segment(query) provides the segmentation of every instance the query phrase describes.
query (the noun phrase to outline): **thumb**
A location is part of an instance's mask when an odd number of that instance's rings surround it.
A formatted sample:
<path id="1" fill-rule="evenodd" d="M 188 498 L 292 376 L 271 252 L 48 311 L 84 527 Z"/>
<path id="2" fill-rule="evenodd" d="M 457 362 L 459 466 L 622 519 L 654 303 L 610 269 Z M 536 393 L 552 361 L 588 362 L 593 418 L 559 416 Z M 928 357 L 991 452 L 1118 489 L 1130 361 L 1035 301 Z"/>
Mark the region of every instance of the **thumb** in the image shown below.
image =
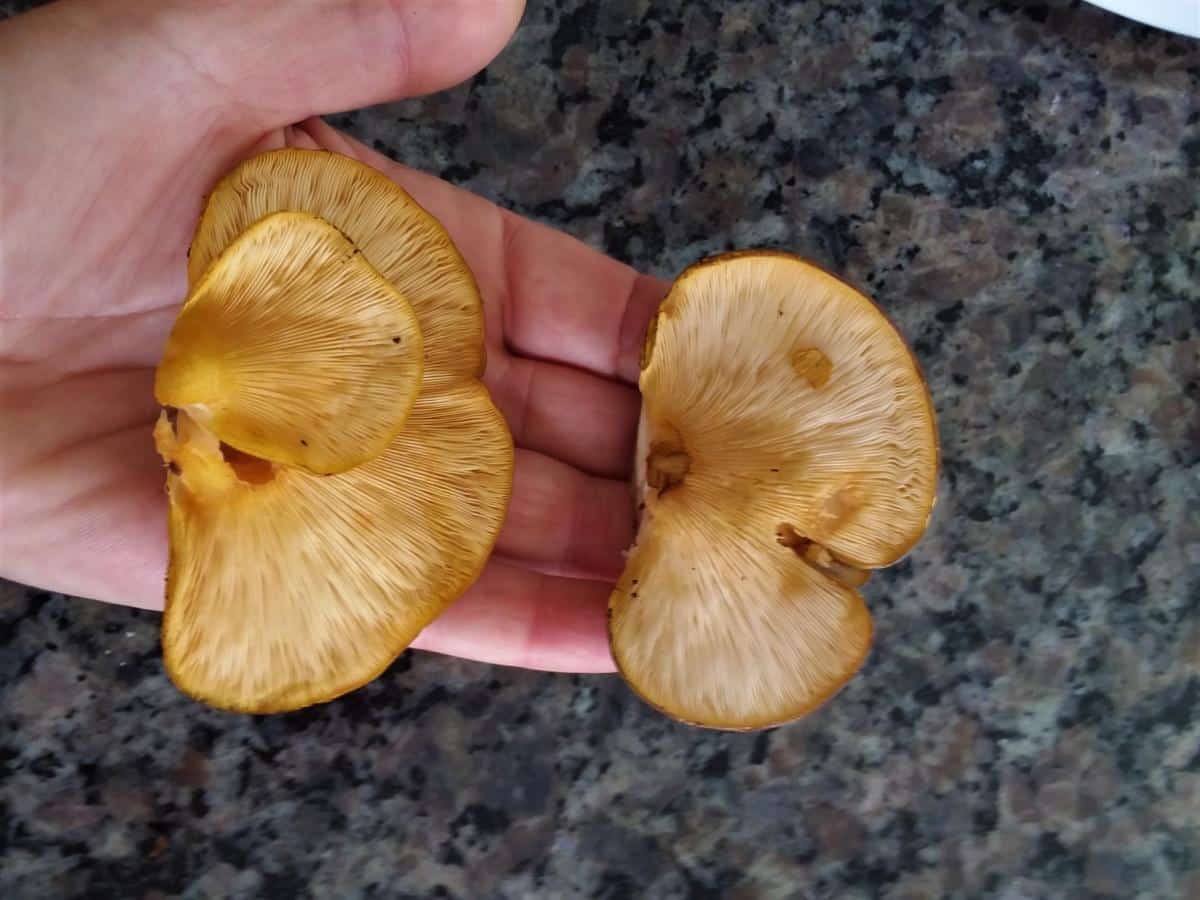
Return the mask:
<path id="1" fill-rule="evenodd" d="M 106 88 L 130 105 L 131 85 L 174 96 L 191 110 L 219 108 L 225 117 L 240 111 L 247 123 L 268 130 L 314 116 L 437 91 L 465 80 L 487 65 L 506 45 L 522 16 L 525 0 L 171 0 L 61 0 L 6 22 L 0 28 L 0 76 L 23 71 L 26 84 L 65 83 L 65 89 L 91 84 L 102 97 Z"/>
<path id="2" fill-rule="evenodd" d="M 465 80 L 487 65 L 506 45 L 521 18 L 525 0 L 273 0 L 269 2 L 203 3 L 191 6 L 175 27 L 191 22 L 198 27 L 178 38 L 208 67 L 212 82 L 220 85 L 264 127 L 275 127 L 323 114 L 436 91 Z"/>

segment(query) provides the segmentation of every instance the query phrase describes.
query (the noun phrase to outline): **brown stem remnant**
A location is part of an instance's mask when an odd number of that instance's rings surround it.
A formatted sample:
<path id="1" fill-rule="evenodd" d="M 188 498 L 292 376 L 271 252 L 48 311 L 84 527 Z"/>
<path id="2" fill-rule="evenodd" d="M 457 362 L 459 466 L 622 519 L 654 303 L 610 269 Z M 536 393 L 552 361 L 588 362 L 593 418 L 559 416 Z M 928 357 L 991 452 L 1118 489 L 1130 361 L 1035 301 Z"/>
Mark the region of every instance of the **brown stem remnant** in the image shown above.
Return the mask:
<path id="1" fill-rule="evenodd" d="M 691 467 L 691 459 L 681 444 L 673 441 L 656 441 L 651 444 L 647 458 L 646 469 L 646 482 L 661 494 L 681 483 Z"/>

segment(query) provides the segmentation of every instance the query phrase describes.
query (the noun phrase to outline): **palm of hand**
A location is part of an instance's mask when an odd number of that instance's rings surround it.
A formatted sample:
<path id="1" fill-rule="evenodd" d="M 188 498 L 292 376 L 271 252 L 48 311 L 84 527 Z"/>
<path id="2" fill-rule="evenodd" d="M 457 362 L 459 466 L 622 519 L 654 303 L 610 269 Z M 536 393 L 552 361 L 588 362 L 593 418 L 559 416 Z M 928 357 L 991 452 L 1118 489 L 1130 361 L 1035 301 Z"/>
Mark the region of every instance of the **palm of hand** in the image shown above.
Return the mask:
<path id="1" fill-rule="evenodd" d="M 78 111 L 66 140 L 32 103 L 4 131 L 3 330 L 0 334 L 0 562 L 7 577 L 71 593 L 152 608 L 160 607 L 166 554 L 164 477 L 149 434 L 158 411 L 152 391 L 154 367 L 186 289 L 185 254 L 205 194 L 222 172 L 252 152 L 277 145 L 318 146 L 353 155 L 391 175 L 447 226 L 477 276 L 485 303 L 489 346 L 488 384 L 519 445 L 512 507 L 493 560 L 474 589 L 423 634 L 417 645 L 475 658 L 555 669 L 604 670 L 611 666 L 604 640 L 603 612 L 610 579 L 631 536 L 632 520 L 624 481 L 630 457 L 639 398 L 626 382 L 636 374 L 636 344 L 662 287 L 550 230 L 519 220 L 478 198 L 396 165 L 314 119 L 296 127 L 267 127 L 226 99 L 195 92 L 186 107 L 164 93 L 189 73 L 166 66 L 155 77 L 123 82 L 110 109 L 82 109 L 89 100 L 68 80 L 49 78 L 56 109 Z M 47 164 L 45 147 L 65 146 L 71 159 Z"/>

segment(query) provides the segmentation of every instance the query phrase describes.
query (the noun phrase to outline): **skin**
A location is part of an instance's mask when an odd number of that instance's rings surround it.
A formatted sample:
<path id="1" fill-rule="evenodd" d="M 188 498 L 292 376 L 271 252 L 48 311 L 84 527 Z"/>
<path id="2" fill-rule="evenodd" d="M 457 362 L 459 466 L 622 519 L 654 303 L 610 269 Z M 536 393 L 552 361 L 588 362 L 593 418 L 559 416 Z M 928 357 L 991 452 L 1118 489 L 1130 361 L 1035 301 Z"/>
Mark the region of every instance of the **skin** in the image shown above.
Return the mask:
<path id="1" fill-rule="evenodd" d="M 642 335 L 667 286 L 591 250 L 569 237 L 518 217 L 443 181 L 398 165 L 326 125 L 318 115 L 443 89 L 473 75 L 503 48 L 519 21 L 523 0 L 391 0 L 387 2 L 140 2 L 133 0 L 62 1 L 0 24 L 0 84 L 18 86 L 0 106 L 0 479 L 0 576 L 47 589 L 150 609 L 161 609 L 167 549 L 163 473 L 152 443 L 154 367 L 185 292 L 185 252 L 205 194 L 221 174 L 250 153 L 279 146 L 322 147 L 356 157 L 396 180 L 447 227 L 478 279 L 486 310 L 489 364 L 485 379 L 517 442 L 513 503 L 493 557 L 475 587 L 423 633 L 414 646 L 477 660 L 555 671 L 612 671 L 605 631 L 605 605 L 634 526 L 627 484 L 640 404 L 635 386 Z"/>

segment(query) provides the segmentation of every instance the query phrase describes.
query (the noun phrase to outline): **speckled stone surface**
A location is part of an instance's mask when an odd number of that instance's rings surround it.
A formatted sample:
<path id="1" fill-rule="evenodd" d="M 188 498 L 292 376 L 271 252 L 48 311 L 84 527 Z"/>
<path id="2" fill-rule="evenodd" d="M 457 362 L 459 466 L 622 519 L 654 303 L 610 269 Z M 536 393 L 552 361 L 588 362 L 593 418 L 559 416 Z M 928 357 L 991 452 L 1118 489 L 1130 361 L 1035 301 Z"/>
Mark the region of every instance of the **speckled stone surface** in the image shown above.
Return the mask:
<path id="1" fill-rule="evenodd" d="M 332 118 L 378 148 L 568 231 L 644 269 L 668 276 L 708 251 L 752 245 L 784 246 L 811 256 L 876 295 L 911 341 L 932 382 L 945 450 L 941 501 L 928 535 L 912 556 L 867 587 L 878 639 L 866 669 L 832 704 L 802 723 L 755 736 L 709 734 L 673 724 L 639 704 L 615 677 L 554 677 L 410 653 L 373 685 L 320 709 L 264 720 L 209 711 L 180 697 L 163 677 L 154 616 L 7 586 L 0 607 L 0 896 L 604 898 L 1198 898 L 1200 887 L 1200 42 L 1141 28 L 1079 3 L 533 1 L 513 46 L 471 85 L 431 98 Z"/>

